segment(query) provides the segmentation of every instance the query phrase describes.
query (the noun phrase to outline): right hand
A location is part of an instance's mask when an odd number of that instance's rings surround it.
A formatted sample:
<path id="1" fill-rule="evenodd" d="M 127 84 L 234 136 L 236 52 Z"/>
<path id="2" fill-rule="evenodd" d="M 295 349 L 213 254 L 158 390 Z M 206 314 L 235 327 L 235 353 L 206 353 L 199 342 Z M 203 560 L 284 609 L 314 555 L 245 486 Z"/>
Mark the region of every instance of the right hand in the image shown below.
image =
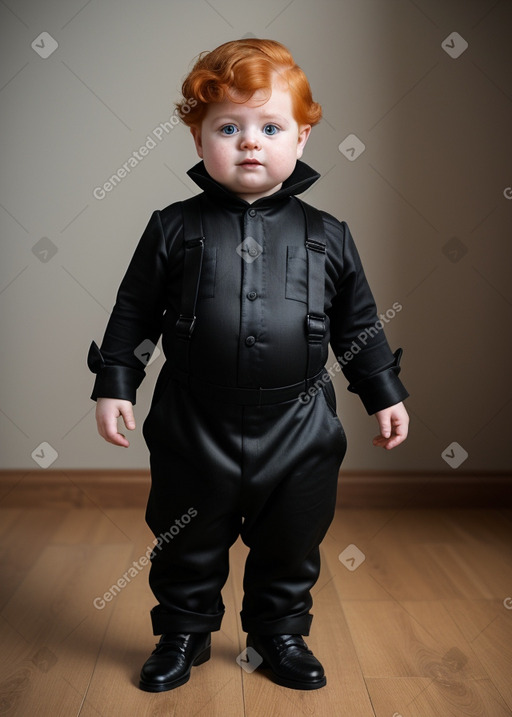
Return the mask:
<path id="1" fill-rule="evenodd" d="M 131 402 L 127 400 L 108 398 L 98 398 L 96 408 L 96 421 L 99 434 L 108 442 L 124 447 L 128 447 L 130 445 L 124 434 L 118 432 L 117 419 L 122 416 L 126 430 L 134 430 L 136 426 L 133 411 L 133 407 Z"/>

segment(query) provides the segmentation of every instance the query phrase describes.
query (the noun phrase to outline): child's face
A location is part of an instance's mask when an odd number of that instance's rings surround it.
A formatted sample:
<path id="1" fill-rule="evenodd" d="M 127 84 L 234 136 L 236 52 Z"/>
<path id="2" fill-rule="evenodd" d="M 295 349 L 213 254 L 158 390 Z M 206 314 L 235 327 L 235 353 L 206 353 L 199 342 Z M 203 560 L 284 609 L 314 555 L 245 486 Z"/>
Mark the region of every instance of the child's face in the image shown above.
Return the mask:
<path id="1" fill-rule="evenodd" d="M 198 153 L 211 177 L 240 197 L 249 202 L 276 192 L 293 171 L 297 159 L 301 157 L 311 129 L 310 125 L 298 125 L 293 116 L 291 92 L 279 83 L 273 82 L 271 97 L 263 104 L 258 104 L 265 96 L 264 91 L 257 91 L 246 103 L 238 104 L 227 100 L 209 105 L 201 127 L 191 129 Z"/>

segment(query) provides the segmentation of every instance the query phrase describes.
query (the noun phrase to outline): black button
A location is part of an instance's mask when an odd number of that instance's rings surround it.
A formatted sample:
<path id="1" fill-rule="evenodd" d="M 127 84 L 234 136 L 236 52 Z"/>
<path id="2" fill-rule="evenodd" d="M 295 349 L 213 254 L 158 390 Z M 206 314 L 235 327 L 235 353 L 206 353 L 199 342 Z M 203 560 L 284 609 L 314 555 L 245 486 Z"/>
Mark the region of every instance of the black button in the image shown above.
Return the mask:
<path id="1" fill-rule="evenodd" d="M 246 345 L 250 347 L 251 346 L 253 346 L 256 341 L 255 337 L 253 336 L 248 336 L 245 341 Z"/>
<path id="2" fill-rule="evenodd" d="M 249 216 L 254 217 L 258 214 L 257 213 L 255 209 L 250 209 L 248 213 L 249 213 Z"/>
<path id="3" fill-rule="evenodd" d="M 257 297 L 257 293 L 254 291 L 252 291 L 247 294 L 247 298 L 252 301 L 256 299 Z"/>

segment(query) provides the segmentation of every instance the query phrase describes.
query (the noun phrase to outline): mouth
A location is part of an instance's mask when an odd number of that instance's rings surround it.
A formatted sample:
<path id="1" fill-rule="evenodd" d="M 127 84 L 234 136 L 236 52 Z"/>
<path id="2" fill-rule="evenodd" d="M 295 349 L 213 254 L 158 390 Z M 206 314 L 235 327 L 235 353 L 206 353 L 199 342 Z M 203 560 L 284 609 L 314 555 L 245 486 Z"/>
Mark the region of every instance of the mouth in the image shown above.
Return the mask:
<path id="1" fill-rule="evenodd" d="M 261 166 L 261 163 L 256 159 L 249 159 L 251 158 L 243 160 L 240 164 L 239 162 L 239 166 Z"/>

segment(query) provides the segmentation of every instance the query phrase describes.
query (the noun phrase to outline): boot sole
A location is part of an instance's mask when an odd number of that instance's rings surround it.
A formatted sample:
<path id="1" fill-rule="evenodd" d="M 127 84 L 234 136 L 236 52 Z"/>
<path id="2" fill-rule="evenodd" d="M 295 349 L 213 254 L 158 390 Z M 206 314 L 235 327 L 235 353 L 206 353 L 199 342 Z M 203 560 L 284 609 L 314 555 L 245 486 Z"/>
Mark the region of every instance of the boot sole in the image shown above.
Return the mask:
<path id="1" fill-rule="evenodd" d="M 144 691 L 157 693 L 171 690 L 180 686 L 189 681 L 192 666 L 198 666 L 208 661 L 211 656 L 211 645 L 201 651 L 192 663 L 190 669 L 182 676 L 172 681 L 161 683 L 156 683 L 146 682 L 142 680 L 139 681 L 139 688 Z"/>

